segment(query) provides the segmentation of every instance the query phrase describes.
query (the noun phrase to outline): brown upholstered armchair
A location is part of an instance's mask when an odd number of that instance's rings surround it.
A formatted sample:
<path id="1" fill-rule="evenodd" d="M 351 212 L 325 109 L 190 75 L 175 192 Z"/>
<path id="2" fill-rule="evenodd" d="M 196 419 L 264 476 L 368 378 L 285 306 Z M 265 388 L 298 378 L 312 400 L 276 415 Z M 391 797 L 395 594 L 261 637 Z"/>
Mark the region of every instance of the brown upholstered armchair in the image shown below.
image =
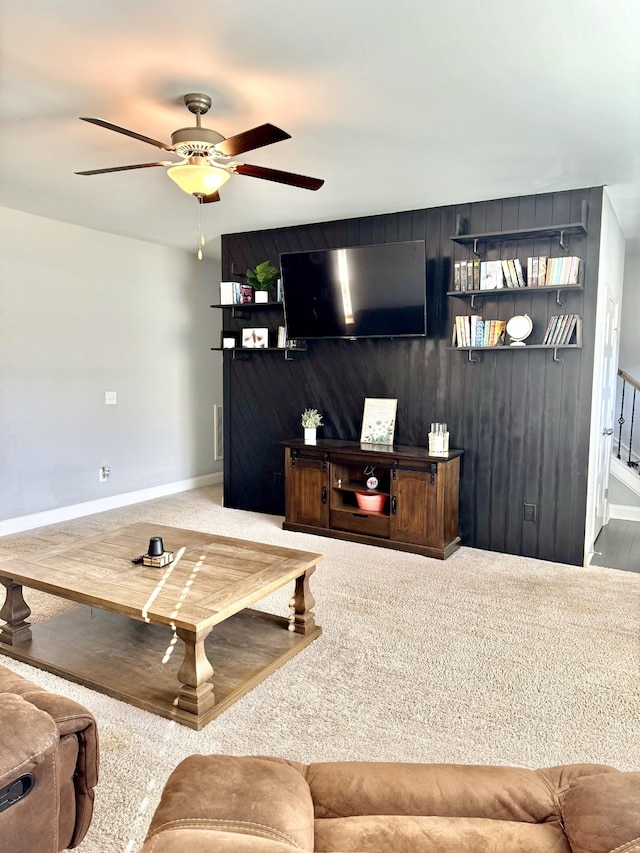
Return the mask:
<path id="1" fill-rule="evenodd" d="M 170 776 L 152 821 L 142 853 L 291 853 L 296 850 L 353 853 L 578 853 L 638 853 L 640 849 L 640 773 L 624 773 L 602 765 L 570 765 L 539 770 L 500 767 L 353 762 L 342 762 L 306 765 L 275 758 L 194 755 L 182 762 Z"/>
<path id="2" fill-rule="evenodd" d="M 0 666 L 0 853 L 55 853 L 78 845 L 87 832 L 93 813 L 94 788 L 98 775 L 98 740 L 95 719 L 85 708 L 70 699 L 45 691 L 10 670 Z"/>

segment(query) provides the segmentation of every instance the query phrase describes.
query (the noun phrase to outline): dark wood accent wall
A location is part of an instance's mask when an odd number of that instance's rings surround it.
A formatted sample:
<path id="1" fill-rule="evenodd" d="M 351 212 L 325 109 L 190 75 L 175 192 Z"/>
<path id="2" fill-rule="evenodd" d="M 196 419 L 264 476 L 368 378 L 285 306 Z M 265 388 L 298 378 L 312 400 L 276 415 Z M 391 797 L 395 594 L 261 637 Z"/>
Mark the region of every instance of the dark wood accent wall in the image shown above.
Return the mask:
<path id="1" fill-rule="evenodd" d="M 425 446 L 430 422 L 447 421 L 452 447 L 463 449 L 460 494 L 460 534 L 464 545 L 579 565 L 583 562 L 589 431 L 602 195 L 599 187 L 228 235 L 222 237 L 222 275 L 231 279 L 232 264 L 241 272 L 267 258 L 277 265 L 281 252 L 425 239 L 427 259 L 428 334 L 425 338 L 309 341 L 307 353 L 287 362 L 281 352 L 257 352 L 240 361 L 224 352 L 225 505 L 280 515 L 284 512 L 283 449 L 279 442 L 301 435 L 300 414 L 305 407 L 316 407 L 325 415 L 321 437 L 358 441 L 365 396 L 398 398 L 396 443 Z M 533 340 L 540 341 L 550 315 L 566 312 L 583 315 L 583 349 L 559 351 L 562 363 L 553 361 L 553 350 L 477 352 L 478 363 L 469 362 L 467 353 L 450 350 L 453 315 L 472 313 L 468 300 L 451 298 L 453 261 L 472 257 L 471 248 L 452 243 L 457 214 L 468 219 L 470 233 L 580 222 L 583 201 L 587 202 L 587 236 L 571 235 L 567 252 L 581 257 L 584 291 L 562 293 L 567 306 L 558 308 L 554 289 L 548 295 L 512 294 L 481 299 L 483 317 L 507 319 L 515 314 L 530 314 L 534 324 Z M 484 259 L 564 254 L 554 237 L 487 244 Z M 283 318 L 272 310 L 243 322 L 234 320 L 226 309 L 225 324 L 278 326 Z M 537 505 L 537 522 L 523 520 L 523 503 Z"/>

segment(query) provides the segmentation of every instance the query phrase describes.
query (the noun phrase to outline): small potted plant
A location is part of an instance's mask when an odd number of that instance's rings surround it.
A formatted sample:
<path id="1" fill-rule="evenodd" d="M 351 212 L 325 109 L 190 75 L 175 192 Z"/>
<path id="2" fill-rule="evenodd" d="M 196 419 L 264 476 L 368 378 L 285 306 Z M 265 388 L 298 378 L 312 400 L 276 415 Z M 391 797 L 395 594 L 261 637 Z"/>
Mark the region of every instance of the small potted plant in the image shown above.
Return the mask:
<path id="1" fill-rule="evenodd" d="M 278 276 L 278 272 L 277 268 L 271 265 L 269 259 L 259 264 L 253 269 L 248 269 L 246 275 L 247 282 L 254 290 L 254 302 L 259 303 L 268 302 L 269 295 L 268 292 L 274 288 Z"/>
<path id="2" fill-rule="evenodd" d="M 305 443 L 316 443 L 316 433 L 317 427 L 322 426 L 322 416 L 317 409 L 306 408 L 301 415 L 301 423 L 304 429 L 304 439 Z"/>

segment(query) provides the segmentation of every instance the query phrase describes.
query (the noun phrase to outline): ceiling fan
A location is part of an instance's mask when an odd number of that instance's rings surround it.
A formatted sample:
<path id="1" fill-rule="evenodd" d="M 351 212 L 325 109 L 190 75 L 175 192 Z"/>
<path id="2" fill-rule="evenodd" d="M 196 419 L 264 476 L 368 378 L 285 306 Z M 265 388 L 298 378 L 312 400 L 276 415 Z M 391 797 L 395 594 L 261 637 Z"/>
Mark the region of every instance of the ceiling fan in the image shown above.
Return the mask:
<path id="1" fill-rule="evenodd" d="M 196 117 L 196 126 L 177 129 L 171 135 L 171 144 L 165 143 L 98 118 L 80 117 L 82 120 L 128 136 L 179 156 L 181 160 L 162 161 L 75 172 L 79 175 L 90 175 L 161 166 L 167 168 L 167 174 L 186 192 L 195 196 L 201 204 L 220 201 L 219 189 L 234 173 L 276 182 L 310 190 L 318 190 L 323 184 L 324 180 L 259 166 L 235 162 L 232 158 L 243 153 L 290 138 L 290 134 L 268 123 L 225 139 L 220 132 L 201 126 L 201 116 L 207 113 L 212 103 L 210 96 L 200 93 L 189 93 L 184 96 L 185 105 Z"/>

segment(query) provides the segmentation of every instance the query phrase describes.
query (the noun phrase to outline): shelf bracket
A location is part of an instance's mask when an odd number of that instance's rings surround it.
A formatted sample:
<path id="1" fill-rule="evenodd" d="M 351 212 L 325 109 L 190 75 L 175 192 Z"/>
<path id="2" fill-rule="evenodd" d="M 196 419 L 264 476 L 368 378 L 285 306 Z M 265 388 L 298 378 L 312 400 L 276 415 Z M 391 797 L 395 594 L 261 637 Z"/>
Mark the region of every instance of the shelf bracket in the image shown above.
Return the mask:
<path id="1" fill-rule="evenodd" d="M 563 363 L 565 359 L 561 358 L 558 358 L 557 354 L 558 352 L 558 348 L 554 348 L 553 355 L 553 360 L 557 363 Z"/>
<path id="2" fill-rule="evenodd" d="M 473 349 L 470 348 L 468 352 L 468 361 L 471 363 L 478 363 L 480 359 L 472 357 Z"/>
<path id="3" fill-rule="evenodd" d="M 565 232 L 563 228 L 560 232 L 559 239 L 559 244 L 562 249 L 566 251 L 568 248 L 568 244 L 565 240 Z"/>
<path id="4" fill-rule="evenodd" d="M 478 257 L 480 257 L 480 253 L 478 251 L 478 240 L 476 237 L 473 242 L 472 252 Z"/>
<path id="5" fill-rule="evenodd" d="M 563 307 L 566 305 L 566 300 L 565 302 L 561 301 L 560 296 L 560 290 L 556 290 L 556 302 L 558 306 Z"/>
<path id="6" fill-rule="evenodd" d="M 476 304 L 475 302 L 475 298 L 477 294 L 473 293 L 470 298 L 470 306 L 472 310 L 476 310 L 480 312 L 482 312 L 483 308 L 482 309 L 482 304 Z"/>

